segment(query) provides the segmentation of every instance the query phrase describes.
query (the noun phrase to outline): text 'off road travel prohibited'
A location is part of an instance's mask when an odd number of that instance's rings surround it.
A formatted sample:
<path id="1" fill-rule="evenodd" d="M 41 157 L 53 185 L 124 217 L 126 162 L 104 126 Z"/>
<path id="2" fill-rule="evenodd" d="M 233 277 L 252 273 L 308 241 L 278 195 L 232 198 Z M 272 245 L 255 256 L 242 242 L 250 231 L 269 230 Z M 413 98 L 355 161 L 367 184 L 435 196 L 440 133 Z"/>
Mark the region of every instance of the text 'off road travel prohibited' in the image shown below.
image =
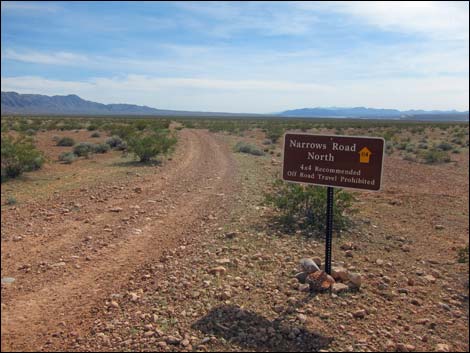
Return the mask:
<path id="1" fill-rule="evenodd" d="M 383 157 L 384 153 L 384 139 L 375 137 L 327 136 L 323 135 L 297 134 L 285 133 L 284 145 L 283 179 L 287 181 L 338 187 L 343 187 L 367 190 L 379 190 L 381 186 Z"/>

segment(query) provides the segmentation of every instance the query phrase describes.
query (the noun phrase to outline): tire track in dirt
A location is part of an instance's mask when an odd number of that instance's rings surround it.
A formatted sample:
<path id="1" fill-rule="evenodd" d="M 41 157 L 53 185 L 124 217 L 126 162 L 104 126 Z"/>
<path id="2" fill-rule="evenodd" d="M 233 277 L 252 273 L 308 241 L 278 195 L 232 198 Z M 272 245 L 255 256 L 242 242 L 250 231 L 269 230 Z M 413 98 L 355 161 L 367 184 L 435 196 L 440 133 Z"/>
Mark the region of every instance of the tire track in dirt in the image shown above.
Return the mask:
<path id="1" fill-rule="evenodd" d="M 19 280 L 30 280 L 30 291 L 16 291 L 12 288 L 2 288 L 2 293 L 12 290 L 6 297 L 2 314 L 2 350 L 31 350 L 44 348 L 44 344 L 49 341 L 48 350 L 54 349 L 54 336 L 60 336 L 68 326 L 77 332 L 86 331 L 93 319 L 93 310 L 101 307 L 117 287 L 124 285 L 133 270 L 148 262 L 157 262 L 165 250 L 170 250 L 184 242 L 197 241 L 198 226 L 206 219 L 207 215 L 228 212 L 230 201 L 228 196 L 236 187 L 234 177 L 235 164 L 228 148 L 207 132 L 182 130 L 183 143 L 179 148 L 173 164 L 168 168 L 156 173 L 150 181 L 142 186 L 146 193 L 132 195 L 117 202 L 114 197 L 106 205 L 128 208 L 130 204 L 140 204 L 146 211 L 135 224 L 122 228 L 114 239 L 112 246 L 101 247 L 92 262 L 80 261 L 81 268 L 67 268 L 67 272 L 36 278 L 36 274 L 30 273 Z M 117 214 L 106 212 L 94 214 L 94 224 L 70 232 L 65 238 L 51 237 L 51 244 L 38 242 L 28 254 L 27 243 L 21 247 L 26 251 L 22 258 L 39 258 L 53 247 L 57 252 L 69 250 L 96 226 L 95 232 L 102 232 L 101 224 L 117 226 L 128 213 Z M 147 199 L 164 194 L 166 202 L 147 204 Z M 141 231 L 138 235 L 132 235 L 129 230 L 137 225 Z M 162 212 L 162 217 L 146 217 L 153 212 Z M 16 258 L 12 255 L 7 263 L 10 267 Z M 4 263 L 2 255 L 2 273 Z"/>

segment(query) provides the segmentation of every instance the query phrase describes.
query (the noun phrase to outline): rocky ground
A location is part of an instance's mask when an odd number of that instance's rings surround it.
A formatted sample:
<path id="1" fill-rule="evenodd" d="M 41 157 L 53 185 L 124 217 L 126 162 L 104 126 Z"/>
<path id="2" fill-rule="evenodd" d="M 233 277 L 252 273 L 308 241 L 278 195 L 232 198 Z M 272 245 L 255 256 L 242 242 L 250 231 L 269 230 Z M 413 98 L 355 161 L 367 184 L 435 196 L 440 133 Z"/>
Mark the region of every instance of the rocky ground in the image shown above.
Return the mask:
<path id="1" fill-rule="evenodd" d="M 361 289 L 332 293 L 309 293 L 295 278 L 299 260 L 306 257 L 323 259 L 324 245 L 322 240 L 282 232 L 273 227 L 275 212 L 263 204 L 263 193 L 280 170 L 279 157 L 259 157 L 233 153 L 230 148 L 239 138 L 183 129 L 176 155 L 153 174 L 131 175 L 127 179 L 69 191 L 46 200 L 6 208 L 2 214 L 2 277 L 15 277 L 15 282 L 2 285 L 2 350 L 204 351 L 468 351 L 468 263 L 458 263 L 458 249 L 468 242 L 468 151 L 458 156 L 454 163 L 435 166 L 422 165 L 392 157 L 385 159 L 383 190 L 379 193 L 356 192 L 354 228 L 335 236 L 333 251 L 334 266 L 344 268 L 345 273 L 360 273 Z"/>

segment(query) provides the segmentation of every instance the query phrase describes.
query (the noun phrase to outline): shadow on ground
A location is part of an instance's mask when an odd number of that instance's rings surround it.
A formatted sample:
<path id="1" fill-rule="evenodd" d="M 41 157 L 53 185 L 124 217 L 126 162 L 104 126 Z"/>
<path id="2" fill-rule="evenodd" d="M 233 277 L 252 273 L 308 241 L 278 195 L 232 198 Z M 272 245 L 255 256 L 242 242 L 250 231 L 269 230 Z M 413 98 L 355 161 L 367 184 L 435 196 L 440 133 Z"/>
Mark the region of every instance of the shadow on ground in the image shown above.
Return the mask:
<path id="1" fill-rule="evenodd" d="M 291 352 L 306 351 L 317 351 L 328 347 L 332 339 L 310 331 L 299 325 L 286 321 L 281 318 L 270 320 L 251 311 L 244 310 L 237 306 L 233 305 L 223 305 L 215 308 L 205 316 L 196 322 L 192 327 L 203 332 L 208 335 L 213 335 L 217 337 L 222 338 L 242 348 L 257 351 Z"/>
<path id="2" fill-rule="evenodd" d="M 144 167 L 155 166 L 159 166 L 163 165 L 161 160 L 151 160 L 147 162 L 141 162 L 137 160 L 128 160 L 124 161 L 115 162 L 111 165 L 118 167 L 122 167 L 126 168 L 131 167 Z"/>

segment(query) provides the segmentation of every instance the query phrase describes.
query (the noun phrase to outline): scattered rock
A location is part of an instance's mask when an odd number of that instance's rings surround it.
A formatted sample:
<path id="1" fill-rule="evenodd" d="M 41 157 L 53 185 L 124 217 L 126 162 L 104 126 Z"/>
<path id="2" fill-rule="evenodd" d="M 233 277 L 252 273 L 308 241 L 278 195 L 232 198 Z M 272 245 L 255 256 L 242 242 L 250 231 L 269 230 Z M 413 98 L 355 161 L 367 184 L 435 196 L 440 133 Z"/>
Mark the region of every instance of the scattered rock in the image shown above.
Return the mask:
<path id="1" fill-rule="evenodd" d="M 220 265 L 227 265 L 231 263 L 231 260 L 227 258 L 222 258 L 224 259 L 220 259 L 216 260 L 216 263 Z"/>
<path id="2" fill-rule="evenodd" d="M 229 239 L 233 239 L 239 234 L 236 232 L 227 232 L 229 233 L 225 233 L 225 238 Z"/>
<path id="3" fill-rule="evenodd" d="M 173 336 L 168 336 L 166 339 L 166 343 L 173 345 L 177 345 L 180 344 L 181 340 Z"/>
<path id="4" fill-rule="evenodd" d="M 450 348 L 449 345 L 440 343 L 436 345 L 436 352 L 450 352 Z"/>
<path id="5" fill-rule="evenodd" d="M 313 273 L 317 271 L 320 271 L 320 269 L 317 265 L 312 259 L 308 258 L 302 258 L 299 263 L 301 271 L 308 273 L 308 274 Z"/>
<path id="6" fill-rule="evenodd" d="M 119 212 L 123 211 L 123 208 L 119 207 L 116 207 L 112 208 L 108 211 L 113 212 Z"/>
<path id="7" fill-rule="evenodd" d="M 334 278 L 326 273 L 326 272 L 320 270 L 309 274 L 306 279 L 306 283 L 310 285 L 310 290 L 314 292 L 319 291 L 323 291 L 328 289 L 332 287 L 332 286 L 335 282 Z"/>
<path id="8" fill-rule="evenodd" d="M 343 243 L 340 247 L 341 250 L 354 250 L 354 246 L 352 242 L 346 242 L 348 243 Z"/>
<path id="9" fill-rule="evenodd" d="M 345 284 L 341 283 L 337 282 L 339 283 L 335 283 L 332 285 L 332 289 L 333 293 L 337 294 L 348 291 L 349 287 Z"/>
<path id="10" fill-rule="evenodd" d="M 348 274 L 349 286 L 354 289 L 360 289 L 360 288 L 362 284 L 362 278 L 361 274 L 357 273 L 353 273 L 351 272 L 349 273 Z"/>
<path id="11" fill-rule="evenodd" d="M 334 266 L 333 266 L 331 270 L 331 274 L 332 276 L 335 280 L 339 280 L 343 282 L 346 282 L 348 279 L 348 272 L 344 267 Z"/>
<path id="12" fill-rule="evenodd" d="M 356 318 L 364 318 L 366 315 L 366 311 L 362 309 L 361 309 L 359 310 L 358 310 L 353 313 L 353 317 Z"/>
<path id="13" fill-rule="evenodd" d="M 209 270 L 209 273 L 215 275 L 219 276 L 222 275 L 226 274 L 227 271 L 225 267 L 221 266 L 217 266 Z"/>
<path id="14" fill-rule="evenodd" d="M 436 278 L 434 276 L 430 275 L 427 275 L 423 277 L 424 279 L 430 283 L 434 283 L 436 282 Z"/>
<path id="15" fill-rule="evenodd" d="M 4 284 L 10 284 L 14 282 L 15 282 L 15 278 L 11 277 L 2 277 L 1 279 L 1 283 Z"/>

